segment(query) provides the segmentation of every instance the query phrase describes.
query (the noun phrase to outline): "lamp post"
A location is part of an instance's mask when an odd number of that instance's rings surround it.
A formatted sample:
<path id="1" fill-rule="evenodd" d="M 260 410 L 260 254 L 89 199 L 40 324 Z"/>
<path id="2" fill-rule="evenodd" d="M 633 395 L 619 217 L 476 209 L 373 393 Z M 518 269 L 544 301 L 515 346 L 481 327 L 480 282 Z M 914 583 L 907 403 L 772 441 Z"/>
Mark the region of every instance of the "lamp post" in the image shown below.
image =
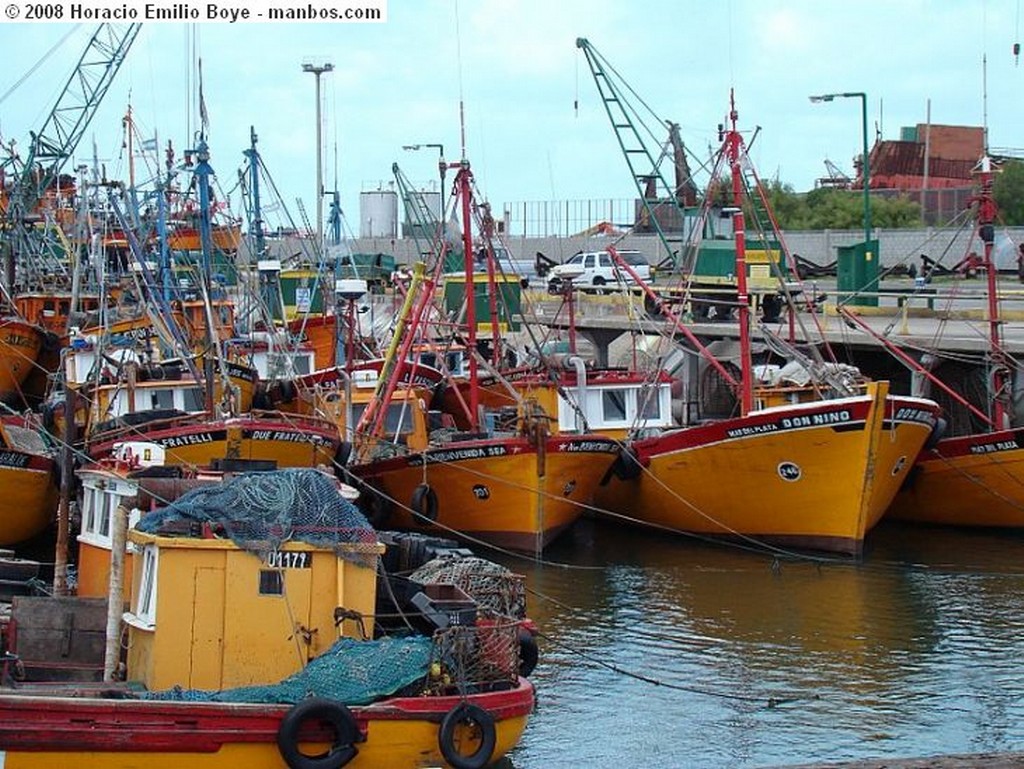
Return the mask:
<path id="1" fill-rule="evenodd" d="M 864 245 L 840 246 L 837 253 L 838 269 L 837 287 L 844 301 L 854 304 L 876 306 L 878 302 L 879 275 L 878 244 L 871 239 L 872 226 L 869 189 L 870 185 L 870 164 L 867 128 L 867 109 L 866 94 L 862 92 L 845 92 L 808 97 L 812 103 L 830 102 L 837 98 L 857 98 L 861 99 L 863 152 L 862 156 Z M 844 291 L 852 292 L 844 295 Z"/>
<path id="2" fill-rule="evenodd" d="M 321 75 L 325 72 L 331 72 L 334 68 L 332 63 L 328 62 L 321 63 L 304 63 L 302 67 L 303 72 L 314 73 L 316 85 L 315 91 L 316 103 L 316 191 L 315 198 L 317 225 L 317 250 L 323 247 L 323 215 L 322 202 L 323 190 L 322 167 L 322 130 L 321 107 L 321 89 L 320 85 Z"/>
<path id="3" fill-rule="evenodd" d="M 444 188 L 447 168 L 447 164 L 444 158 L 444 149 L 443 144 L 437 143 L 425 143 L 421 144 L 403 145 L 402 150 L 415 151 L 432 148 L 438 149 L 439 153 L 439 159 L 438 163 L 440 179 L 440 194 L 443 201 L 445 192 Z M 439 212 L 439 219 L 443 219 L 443 212 Z"/>
<path id="4" fill-rule="evenodd" d="M 436 235 L 438 247 L 443 243 L 445 234 L 445 183 L 446 173 L 448 166 L 444 158 L 444 148 L 442 143 L 423 143 L 421 144 L 403 145 L 402 149 L 408 151 L 417 151 L 421 149 L 428 149 L 433 148 L 438 150 L 439 154 L 438 166 L 440 179 L 438 220 L 438 231 Z"/>
<path id="5" fill-rule="evenodd" d="M 871 216 L 869 190 L 870 168 L 868 145 L 867 110 L 866 94 L 862 92 L 845 92 L 841 93 L 809 96 L 811 103 L 830 102 L 837 98 L 857 98 L 861 99 L 862 115 L 862 138 L 863 144 L 862 165 L 863 187 L 864 225 L 864 234 L 865 244 L 871 240 Z"/>

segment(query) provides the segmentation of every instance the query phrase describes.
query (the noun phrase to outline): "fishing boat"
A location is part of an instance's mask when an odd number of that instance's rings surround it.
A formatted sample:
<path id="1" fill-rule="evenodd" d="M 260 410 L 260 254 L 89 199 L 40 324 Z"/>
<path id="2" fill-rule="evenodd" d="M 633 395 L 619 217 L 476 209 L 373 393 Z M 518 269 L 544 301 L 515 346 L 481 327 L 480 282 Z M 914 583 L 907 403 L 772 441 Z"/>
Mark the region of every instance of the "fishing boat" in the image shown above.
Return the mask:
<path id="1" fill-rule="evenodd" d="M 866 535 L 885 512 L 938 421 L 939 406 L 930 400 L 892 394 L 888 382 L 866 382 L 855 373 L 830 364 L 803 366 L 807 380 L 802 382 L 769 377 L 764 366 L 756 377 L 752 361 L 751 320 L 747 279 L 744 197 L 751 164 L 737 126 L 737 112 L 731 99 L 729 120 L 713 179 L 721 177 L 722 164 L 727 164 L 732 188 L 732 217 L 737 279 L 739 332 L 738 378 L 699 343 L 680 320 L 666 308 L 675 329 L 704 351 L 710 368 L 736 393 L 738 415 L 663 431 L 630 441 L 627 462 L 619 463 L 597 502 L 626 519 L 672 531 L 751 540 L 783 546 L 859 555 Z M 832 379 L 830 385 L 815 385 L 809 377 L 813 370 Z M 653 302 L 661 301 L 645 286 Z M 628 273 L 630 265 L 617 260 Z"/>
<path id="2" fill-rule="evenodd" d="M 0 319 L 0 401 L 8 402 L 14 399 L 22 399 L 23 385 L 33 370 L 44 344 L 45 332 L 42 327 L 19 316 L 11 315 Z"/>
<path id="3" fill-rule="evenodd" d="M 33 425 L 24 417 L 16 415 L 1 415 L 0 420 L 0 540 L 0 545 L 7 546 L 21 543 L 44 532 L 54 519 L 57 501 L 56 464 L 54 453 L 44 439 L 42 429 Z"/>
<path id="4" fill-rule="evenodd" d="M 986 274 L 989 356 L 984 397 L 974 404 L 936 375 L 921 376 L 922 384 L 953 408 L 970 412 L 966 420 L 953 420 L 948 410 L 950 425 L 947 435 L 921 453 L 906 483 L 894 501 L 890 514 L 892 518 L 922 523 L 993 528 L 1024 528 L 1024 435 L 1011 424 L 1012 371 L 1002 341 L 999 289 L 993 255 L 997 209 L 993 194 L 994 164 L 986 154 L 977 167 L 981 189 L 972 201 L 975 223 L 975 235 L 983 245 L 982 265 Z M 923 373 L 925 368 L 915 361 L 915 368 Z"/>
<path id="5" fill-rule="evenodd" d="M 11 767 L 101 767 L 141 765 L 156 767 L 273 767 L 486 766 L 508 752 L 518 742 L 534 704 L 533 686 L 518 674 L 518 623 L 492 617 L 452 583 L 422 585 L 413 598 L 430 627 L 393 636 L 379 634 L 376 619 L 378 561 L 386 549 L 358 511 L 338 494 L 336 482 L 315 470 L 250 475 L 192 492 L 142 518 L 124 537 L 134 552 L 127 613 L 111 600 L 103 683 L 4 682 L 0 689 L 0 754 Z M 77 610 L 70 599 L 38 599 L 13 606 L 14 621 L 27 631 L 36 612 Z"/>
<path id="6" fill-rule="evenodd" d="M 573 524 L 592 502 L 594 490 L 618 454 L 619 446 L 613 439 L 593 434 L 557 434 L 551 431 L 548 416 L 534 401 L 523 400 L 512 406 L 488 410 L 480 396 L 481 359 L 486 366 L 501 360 L 500 341 L 506 311 L 497 307 L 507 284 L 496 284 L 493 258 L 485 259 L 486 272 L 476 270 L 474 235 L 478 225 L 472 214 L 481 210 L 472 199 L 473 177 L 468 159 L 450 165 L 457 170 L 452 208 L 461 212 L 462 273 L 443 274 L 448 258 L 446 243 L 425 279 L 422 265 L 417 266 L 375 395 L 359 422 L 353 456 L 347 470 L 360 486 L 362 498 L 375 518 L 399 529 L 434 530 L 536 555 Z M 431 333 L 431 313 L 435 307 L 435 288 L 439 288 L 445 303 L 460 319 L 454 334 L 466 350 L 465 427 L 460 429 L 449 414 L 437 413 L 428 445 L 418 450 L 393 437 L 385 426 L 389 407 L 398 387 L 418 365 L 417 349 L 426 340 L 451 336 Z M 492 255 L 487 226 L 483 226 L 484 255 Z M 490 339 L 478 339 L 478 330 L 490 331 Z M 408 405 L 426 412 L 428 408 L 415 402 Z"/>

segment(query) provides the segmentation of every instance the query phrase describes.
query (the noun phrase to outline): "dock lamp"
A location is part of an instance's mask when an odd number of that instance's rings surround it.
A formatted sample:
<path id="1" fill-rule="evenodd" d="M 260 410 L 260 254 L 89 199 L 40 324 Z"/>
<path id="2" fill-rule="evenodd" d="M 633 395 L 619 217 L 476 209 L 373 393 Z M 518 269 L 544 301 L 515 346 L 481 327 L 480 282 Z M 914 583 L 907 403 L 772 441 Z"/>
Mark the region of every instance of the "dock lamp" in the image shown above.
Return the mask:
<path id="1" fill-rule="evenodd" d="M 862 246 L 838 247 L 839 274 L 838 287 L 840 291 L 847 290 L 854 292 L 845 299 L 853 304 L 870 305 L 877 305 L 878 301 L 877 293 L 878 289 L 879 259 L 877 243 L 871 240 L 872 225 L 869 189 L 870 185 L 870 163 L 868 143 L 867 100 L 865 92 L 845 92 L 810 96 L 811 103 L 830 102 L 838 98 L 857 98 L 861 100 L 862 134 L 863 213 L 864 241 Z"/>
<path id="2" fill-rule="evenodd" d="M 846 92 L 840 93 L 808 96 L 812 103 L 830 102 L 837 98 L 859 98 L 861 102 L 862 124 L 862 163 L 863 185 L 864 223 L 865 243 L 871 240 L 871 217 L 869 191 L 870 168 L 868 146 L 867 109 L 866 93 L 861 92 Z"/>

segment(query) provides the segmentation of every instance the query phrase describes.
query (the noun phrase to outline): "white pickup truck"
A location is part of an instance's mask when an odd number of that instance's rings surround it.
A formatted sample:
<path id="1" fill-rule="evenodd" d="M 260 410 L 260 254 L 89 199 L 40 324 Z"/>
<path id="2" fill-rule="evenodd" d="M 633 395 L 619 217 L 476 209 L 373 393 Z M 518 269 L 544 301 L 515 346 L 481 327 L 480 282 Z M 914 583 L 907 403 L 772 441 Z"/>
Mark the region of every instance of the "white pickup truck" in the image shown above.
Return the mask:
<path id="1" fill-rule="evenodd" d="M 599 293 L 614 290 L 622 284 L 634 285 L 635 281 L 627 271 L 619 267 L 607 251 L 579 252 L 562 264 L 554 266 L 548 274 L 548 293 L 561 293 L 564 280 L 571 279 L 574 287 Z M 652 269 L 645 256 L 638 251 L 618 251 L 619 256 L 626 262 L 642 281 L 649 282 L 652 277 Z"/>

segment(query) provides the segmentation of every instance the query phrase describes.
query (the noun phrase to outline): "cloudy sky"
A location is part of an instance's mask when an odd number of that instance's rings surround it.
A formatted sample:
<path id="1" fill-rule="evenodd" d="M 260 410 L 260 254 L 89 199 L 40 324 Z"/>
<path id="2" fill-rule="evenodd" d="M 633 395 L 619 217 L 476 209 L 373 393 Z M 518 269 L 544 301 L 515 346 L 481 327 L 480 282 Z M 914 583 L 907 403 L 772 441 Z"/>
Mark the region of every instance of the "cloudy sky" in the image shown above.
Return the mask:
<path id="1" fill-rule="evenodd" d="M 576 38 L 586 37 L 659 117 L 680 123 L 684 141 L 697 155 L 706 155 L 735 88 L 741 128 L 761 127 L 751 152 L 763 177 L 778 178 L 803 192 L 825 173 L 825 158 L 852 175 L 852 159 L 861 147 L 860 101 L 853 99 L 811 105 L 808 94 L 862 90 L 868 94 L 869 134 L 898 139 L 900 127 L 925 122 L 929 100 L 934 124 L 982 125 L 985 109 L 982 59 L 987 56 L 987 117 L 991 147 L 1024 147 L 1024 74 L 1011 49 L 1020 38 L 1020 0 L 576 0 L 390 0 L 386 24 L 153 24 L 144 27 L 77 152 L 77 161 L 90 159 L 93 141 L 111 176 L 127 176 L 120 125 L 129 101 L 142 131 L 185 149 L 197 125 L 195 59 L 201 57 L 213 164 L 223 189 L 234 188 L 252 125 L 260 137 L 259 149 L 287 205 L 301 197 L 314 218 L 315 160 L 314 77 L 302 71 L 303 61 L 329 60 L 336 69 L 323 77 L 326 188 L 339 189 L 349 225 L 358 232 L 358 193 L 389 183 L 393 161 L 416 183 L 436 179 L 436 150 L 405 152 L 403 144 L 443 143 L 448 160 L 460 155 L 459 104 L 464 103 L 466 150 L 481 188 L 498 211 L 511 202 L 545 200 L 626 199 L 635 194 L 629 174 Z M 84 23 L 30 75 L 26 75 L 73 26 L 61 24 L 0 24 L 5 66 L 0 77 L 2 140 L 25 146 L 29 131 L 42 124 L 94 28 Z"/>

